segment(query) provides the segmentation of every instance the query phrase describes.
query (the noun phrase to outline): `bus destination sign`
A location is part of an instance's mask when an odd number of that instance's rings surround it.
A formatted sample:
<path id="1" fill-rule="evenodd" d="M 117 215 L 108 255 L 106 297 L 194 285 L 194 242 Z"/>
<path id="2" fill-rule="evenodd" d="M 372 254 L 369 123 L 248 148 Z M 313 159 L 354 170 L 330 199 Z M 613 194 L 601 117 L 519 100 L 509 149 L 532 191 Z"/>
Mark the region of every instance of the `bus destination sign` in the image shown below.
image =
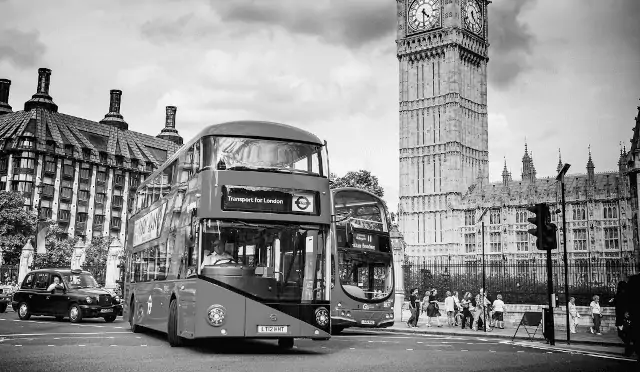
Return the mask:
<path id="1" fill-rule="evenodd" d="M 352 247 L 359 249 L 366 249 L 377 250 L 378 246 L 378 237 L 370 234 L 354 233 L 353 236 L 353 242 Z"/>
<path id="2" fill-rule="evenodd" d="M 316 200 L 316 193 L 311 191 L 302 191 L 278 188 L 239 186 L 223 186 L 222 209 L 229 211 L 246 211 L 276 213 L 287 214 L 300 214 L 317 215 Z"/>

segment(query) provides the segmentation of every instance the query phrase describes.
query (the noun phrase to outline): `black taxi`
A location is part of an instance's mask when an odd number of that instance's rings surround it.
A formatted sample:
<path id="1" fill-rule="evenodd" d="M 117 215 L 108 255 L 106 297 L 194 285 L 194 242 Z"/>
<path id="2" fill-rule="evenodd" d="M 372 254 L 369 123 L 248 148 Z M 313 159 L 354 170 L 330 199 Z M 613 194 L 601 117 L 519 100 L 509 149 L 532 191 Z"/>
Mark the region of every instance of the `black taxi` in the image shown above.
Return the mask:
<path id="1" fill-rule="evenodd" d="M 83 318 L 93 318 L 102 317 L 107 322 L 113 322 L 117 316 L 122 315 L 122 307 L 119 296 L 100 287 L 90 272 L 81 270 L 59 269 L 38 269 L 30 272 L 26 275 L 19 288 L 13 295 L 12 308 L 17 312 L 20 319 L 27 320 L 33 315 L 55 316 L 58 320 L 68 317 L 72 323 L 81 322 Z"/>

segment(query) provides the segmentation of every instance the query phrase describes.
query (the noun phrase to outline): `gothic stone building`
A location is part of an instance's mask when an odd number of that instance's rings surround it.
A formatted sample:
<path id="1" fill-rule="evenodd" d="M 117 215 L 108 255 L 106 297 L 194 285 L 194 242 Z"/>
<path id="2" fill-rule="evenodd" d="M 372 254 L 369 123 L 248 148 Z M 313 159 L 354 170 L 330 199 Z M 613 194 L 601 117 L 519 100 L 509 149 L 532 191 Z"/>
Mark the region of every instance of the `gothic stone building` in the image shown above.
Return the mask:
<path id="1" fill-rule="evenodd" d="M 528 234 L 528 205 L 544 201 L 557 206 L 560 200 L 558 184 L 555 179 L 537 178 L 532 158 L 526 148 L 523 160 L 522 180 L 514 181 L 505 167 L 502 182 L 489 183 L 488 176 L 487 65 L 488 61 L 487 0 L 397 0 L 397 52 L 400 68 L 399 116 L 400 128 L 400 198 L 398 210 L 399 228 L 406 242 L 406 255 L 428 257 L 448 255 L 466 256 L 473 260 L 481 251 L 478 215 L 487 207 L 485 238 L 486 253 L 503 259 L 503 254 L 527 256 L 536 255 L 535 238 Z M 622 153 L 618 171 L 597 173 L 590 156 L 586 174 L 566 175 L 567 224 L 569 253 L 573 257 L 618 257 L 627 255 L 633 248 L 628 182 L 625 177 L 626 155 Z"/>
<path id="2" fill-rule="evenodd" d="M 0 190 L 11 190 L 20 192 L 24 195 L 25 207 L 39 211 L 39 217 L 55 220 L 71 236 L 84 236 L 86 243 L 96 236 L 115 236 L 124 244 L 126 233 L 126 221 L 137 185 L 181 146 L 183 141 L 175 128 L 176 107 L 168 106 L 165 127 L 157 137 L 128 130 L 128 124 L 120 113 L 121 91 L 111 89 L 109 111 L 100 122 L 60 113 L 49 92 L 51 71 L 40 67 L 36 93 L 24 105 L 24 110 L 13 112 L 9 102 L 10 80 L 0 79 Z"/>

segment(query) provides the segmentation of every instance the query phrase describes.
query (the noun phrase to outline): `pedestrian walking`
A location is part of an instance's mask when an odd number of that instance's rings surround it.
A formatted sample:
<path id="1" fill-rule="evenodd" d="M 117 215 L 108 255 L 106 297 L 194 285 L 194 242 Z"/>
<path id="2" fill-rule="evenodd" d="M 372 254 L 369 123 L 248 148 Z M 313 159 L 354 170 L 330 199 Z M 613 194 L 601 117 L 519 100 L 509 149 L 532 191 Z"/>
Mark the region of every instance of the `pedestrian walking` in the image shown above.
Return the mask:
<path id="1" fill-rule="evenodd" d="M 597 335 L 602 335 L 600 331 L 601 317 L 602 317 L 601 313 L 601 309 L 599 303 L 599 295 L 594 295 L 590 304 L 590 308 L 591 316 L 593 321 L 593 325 L 591 328 L 591 333 L 595 333 Z"/>
<path id="2" fill-rule="evenodd" d="M 575 334 L 577 331 L 578 319 L 581 317 L 577 310 L 577 308 L 575 304 L 575 299 L 574 297 L 570 297 L 569 307 L 570 323 L 570 332 Z"/>
<path id="3" fill-rule="evenodd" d="M 409 308 L 411 315 L 406 325 L 410 328 L 417 327 L 417 324 L 419 313 L 420 302 L 418 300 L 418 288 L 413 288 L 409 297 Z"/>
<path id="4" fill-rule="evenodd" d="M 455 301 L 450 291 L 446 291 L 446 297 L 444 302 L 446 314 L 447 314 L 447 322 L 450 327 L 454 326 L 455 324 Z"/>
<path id="5" fill-rule="evenodd" d="M 493 317 L 495 322 L 495 326 L 500 329 L 504 329 L 504 315 L 505 307 L 504 303 L 502 299 L 502 295 L 498 294 L 495 301 L 493 303 L 493 312 L 494 310 Z"/>
<path id="6" fill-rule="evenodd" d="M 429 296 L 425 296 L 425 299 L 427 299 L 428 303 L 426 311 L 427 311 L 427 327 L 431 327 L 431 318 L 436 318 L 437 326 L 442 327 L 439 320 L 440 314 L 438 301 L 436 299 L 437 291 L 434 287 L 431 292 Z M 425 305 L 423 301 L 423 306 Z"/>
<path id="7" fill-rule="evenodd" d="M 462 329 L 465 329 L 466 324 L 468 319 L 468 327 L 472 329 L 473 321 L 473 317 L 472 310 L 473 312 L 472 303 L 472 296 L 470 292 L 466 292 L 461 302 L 462 314 Z"/>

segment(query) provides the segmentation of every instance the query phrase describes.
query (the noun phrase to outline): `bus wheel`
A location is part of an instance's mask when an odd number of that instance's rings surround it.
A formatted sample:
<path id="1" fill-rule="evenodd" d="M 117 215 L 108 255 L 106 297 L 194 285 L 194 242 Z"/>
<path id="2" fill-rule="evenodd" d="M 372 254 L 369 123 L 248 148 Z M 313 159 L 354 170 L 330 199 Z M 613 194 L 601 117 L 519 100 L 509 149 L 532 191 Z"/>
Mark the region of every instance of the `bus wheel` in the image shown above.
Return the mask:
<path id="1" fill-rule="evenodd" d="M 337 335 L 341 333 L 344 329 L 344 327 L 337 326 L 333 326 L 332 328 L 331 326 L 331 334 L 333 335 Z"/>
<path id="2" fill-rule="evenodd" d="M 130 328 L 133 333 L 139 333 L 141 332 L 141 328 L 139 325 L 135 324 L 135 315 L 136 311 L 135 306 L 135 301 L 132 299 L 129 309 L 129 318 Z"/>
<path id="3" fill-rule="evenodd" d="M 283 349 L 292 349 L 294 345 L 294 339 L 292 338 L 282 338 L 278 339 L 278 346 Z"/>
<path id="4" fill-rule="evenodd" d="M 183 338 L 178 335 L 178 311 L 177 300 L 175 299 L 171 301 L 170 306 L 168 321 L 168 340 L 171 347 L 179 347 L 183 345 Z"/>

